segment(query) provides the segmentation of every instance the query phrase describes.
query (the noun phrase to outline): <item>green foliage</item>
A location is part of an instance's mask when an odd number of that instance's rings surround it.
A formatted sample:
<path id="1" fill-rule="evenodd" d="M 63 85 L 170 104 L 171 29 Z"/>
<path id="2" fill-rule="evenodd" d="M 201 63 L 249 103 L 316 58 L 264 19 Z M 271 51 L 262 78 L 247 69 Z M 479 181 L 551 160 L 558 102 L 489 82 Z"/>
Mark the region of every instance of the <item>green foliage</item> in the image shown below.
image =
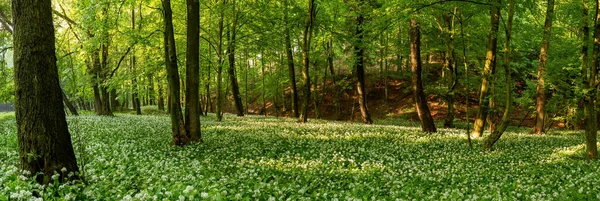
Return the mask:
<path id="1" fill-rule="evenodd" d="M 597 162 L 589 162 L 571 157 L 582 148 L 580 133 L 556 133 L 545 136 L 532 136 L 509 132 L 496 146 L 497 151 L 485 153 L 467 148 L 462 130 L 441 130 L 440 134 L 426 135 L 418 131 L 417 127 L 386 125 L 365 126 L 361 124 L 318 121 L 298 125 L 295 119 L 281 119 L 253 116 L 241 118 L 227 115 L 225 122 L 214 122 L 212 115 L 202 118 L 203 143 L 182 148 L 170 145 L 171 140 L 168 116 L 148 116 L 118 115 L 114 117 L 101 117 L 85 116 L 68 118 L 75 147 L 86 146 L 85 183 L 40 185 L 18 170 L 17 144 L 12 115 L 2 114 L 1 126 L 12 131 L 0 133 L 0 195 L 0 199 L 31 199 L 34 191 L 46 199 L 83 200 L 97 199 L 124 200 L 178 199 L 189 200 L 258 200 L 313 199 L 320 200 L 377 199 L 386 200 L 394 198 L 428 200 L 485 199 L 534 200 L 598 199 L 599 186 L 583 184 L 600 182 Z"/>

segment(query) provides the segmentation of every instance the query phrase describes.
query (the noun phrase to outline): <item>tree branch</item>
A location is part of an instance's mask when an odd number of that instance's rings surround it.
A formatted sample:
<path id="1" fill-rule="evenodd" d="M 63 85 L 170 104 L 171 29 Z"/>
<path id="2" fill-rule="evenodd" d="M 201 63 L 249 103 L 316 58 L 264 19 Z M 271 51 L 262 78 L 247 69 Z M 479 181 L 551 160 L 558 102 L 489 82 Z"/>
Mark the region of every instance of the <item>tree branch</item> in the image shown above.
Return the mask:
<path id="1" fill-rule="evenodd" d="M 0 24 L 5 27 L 6 30 L 13 34 L 12 22 L 11 22 L 2 10 L 0 10 Z"/>

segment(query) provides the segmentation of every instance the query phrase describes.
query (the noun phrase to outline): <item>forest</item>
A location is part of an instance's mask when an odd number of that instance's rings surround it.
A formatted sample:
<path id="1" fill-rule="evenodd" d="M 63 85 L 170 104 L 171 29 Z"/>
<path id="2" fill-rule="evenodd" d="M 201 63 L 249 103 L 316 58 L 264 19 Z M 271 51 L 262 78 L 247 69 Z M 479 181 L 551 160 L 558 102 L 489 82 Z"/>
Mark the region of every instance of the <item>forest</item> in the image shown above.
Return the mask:
<path id="1" fill-rule="evenodd" d="M 502 0 L 104 0 L 0 0 L 0 201 L 19 200 L 596 200 L 600 198 L 597 138 L 599 109 L 600 31 L 600 0 Z"/>

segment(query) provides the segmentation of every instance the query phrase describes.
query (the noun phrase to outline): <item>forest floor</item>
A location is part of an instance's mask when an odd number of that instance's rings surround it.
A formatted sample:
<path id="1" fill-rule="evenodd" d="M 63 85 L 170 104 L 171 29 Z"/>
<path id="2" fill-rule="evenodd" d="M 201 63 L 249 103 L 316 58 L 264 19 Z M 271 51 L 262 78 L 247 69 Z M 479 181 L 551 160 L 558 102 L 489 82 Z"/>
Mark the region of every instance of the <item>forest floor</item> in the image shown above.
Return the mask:
<path id="1" fill-rule="evenodd" d="M 67 200 L 251 200 L 391 200 L 395 198 L 425 200 L 600 200 L 600 171 L 598 162 L 590 162 L 581 159 L 584 139 L 582 132 L 554 131 L 542 136 L 524 134 L 525 129 L 511 129 L 498 142 L 493 152 L 481 152 L 481 139 L 474 140 L 474 149 L 469 148 L 464 130 L 442 129 L 436 134 L 428 135 L 420 132 L 416 122 L 401 120 L 381 120 L 372 125 L 334 121 L 313 120 L 305 124 L 298 124 L 295 119 L 256 116 L 238 117 L 226 115 L 223 122 L 214 122 L 215 116 L 202 117 L 202 135 L 204 143 L 181 147 L 172 146 L 169 119 L 166 115 L 140 115 L 118 114 L 114 117 L 100 117 L 89 115 L 68 118 L 76 155 L 86 183 L 38 185 L 19 170 L 14 114 L 0 113 L 0 200 L 30 200 L 34 194 L 48 200 L 62 199 Z"/>

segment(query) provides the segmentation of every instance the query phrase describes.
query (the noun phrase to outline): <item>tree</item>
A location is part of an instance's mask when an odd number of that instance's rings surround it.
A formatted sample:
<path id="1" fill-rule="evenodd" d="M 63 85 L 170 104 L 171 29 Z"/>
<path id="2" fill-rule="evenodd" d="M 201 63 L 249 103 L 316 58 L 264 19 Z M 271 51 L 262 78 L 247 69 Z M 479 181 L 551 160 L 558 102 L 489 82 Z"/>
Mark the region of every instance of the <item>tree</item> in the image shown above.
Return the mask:
<path id="1" fill-rule="evenodd" d="M 412 74 L 412 78 L 411 78 L 414 97 L 415 105 L 416 110 L 420 120 L 421 124 L 422 131 L 429 133 L 436 132 L 436 128 L 428 106 L 426 97 L 423 91 L 422 80 L 422 64 L 420 52 L 420 37 L 421 39 L 420 27 L 416 20 L 410 18 L 410 63 Z"/>
<path id="2" fill-rule="evenodd" d="M 482 136 L 482 134 L 485 122 L 487 116 L 489 100 L 488 93 L 488 85 L 495 71 L 496 63 L 497 42 L 498 36 L 497 36 L 499 24 L 500 14 L 500 0 L 491 0 L 490 13 L 491 27 L 489 32 L 485 63 L 484 70 L 482 73 L 482 79 L 479 97 L 479 101 L 476 119 L 474 123 L 473 132 L 472 130 L 471 136 L 478 138 Z"/>
<path id="3" fill-rule="evenodd" d="M 295 71 L 292 51 L 291 44 L 289 29 L 288 20 L 288 0 L 284 0 L 284 17 L 283 19 L 284 27 L 285 49 L 287 61 L 289 75 L 292 97 L 292 107 L 293 117 L 299 117 L 298 104 L 298 99 L 296 83 L 295 78 Z"/>
<path id="4" fill-rule="evenodd" d="M 364 14 L 362 9 L 359 9 L 359 13 L 357 17 L 355 22 L 356 24 L 354 36 L 356 39 L 354 46 L 355 61 L 354 62 L 354 68 L 356 72 L 358 101 L 361 113 L 363 123 L 372 124 L 373 122 L 368 111 L 366 94 L 365 77 L 364 67 L 366 58 L 365 59 L 364 34 L 364 27 L 363 29 L 365 19 Z M 363 5 L 366 1 L 362 0 L 359 2 Z"/>
<path id="5" fill-rule="evenodd" d="M 484 150 L 491 150 L 493 145 L 498 141 L 508 126 L 510 119 L 512 110 L 512 106 L 513 102 L 512 95 L 513 88 L 511 76 L 510 57 L 511 53 L 511 49 L 510 47 L 512 27 L 514 14 L 514 0 L 509 0 L 508 17 L 505 30 L 505 37 L 504 64 L 505 74 L 506 102 L 505 109 L 501 121 L 499 125 L 486 139 L 484 145 Z"/>
<path id="6" fill-rule="evenodd" d="M 299 119 L 299 121 L 303 123 L 307 122 L 308 115 L 308 111 L 310 99 L 311 87 L 309 70 L 310 62 L 309 55 L 315 20 L 316 15 L 315 0 L 310 0 L 309 3 L 308 15 L 303 34 L 302 49 L 303 62 L 302 63 L 302 72 L 304 85 L 303 96 L 303 104 L 301 113 Z"/>
<path id="7" fill-rule="evenodd" d="M 169 103 L 171 123 L 172 128 L 173 144 L 180 146 L 187 145 L 190 141 L 185 128 L 185 123 L 182 114 L 180 100 L 180 88 L 176 49 L 172 20 L 172 13 L 170 0 L 162 0 L 164 21 L 165 29 L 164 34 L 165 42 L 165 60 L 169 90 L 170 103 Z"/>
<path id="8" fill-rule="evenodd" d="M 447 105 L 447 113 L 446 117 L 444 121 L 444 127 L 449 128 L 454 128 L 455 109 L 454 107 L 455 95 L 456 87 L 458 83 L 458 68 L 456 67 L 454 47 L 454 15 L 451 13 L 443 13 L 442 16 L 444 24 L 444 28 L 443 29 L 446 47 L 444 55 L 444 69 L 447 73 L 447 79 L 446 83 L 447 87 L 447 94 L 444 95 L 444 99 Z"/>
<path id="9" fill-rule="evenodd" d="M 216 49 L 218 58 L 216 71 L 217 73 L 217 81 L 216 114 L 216 121 L 222 121 L 223 115 L 223 108 L 222 103 L 223 105 L 222 74 L 222 70 L 224 62 L 223 53 L 223 42 L 224 20 L 224 9 L 220 9 L 218 24 L 218 35 L 217 33 L 218 40 Z M 221 2 L 225 3 L 225 0 Z"/>
<path id="10" fill-rule="evenodd" d="M 583 63 L 582 69 L 584 96 L 583 100 L 584 104 L 584 121 L 585 127 L 586 149 L 587 157 L 594 160 L 598 158 L 597 141 L 597 117 L 595 111 L 595 105 L 597 81 L 596 77 L 597 75 L 597 69 L 600 68 L 600 0 L 597 0 L 595 9 L 596 11 L 595 22 L 595 26 L 593 38 L 594 40 L 592 56 L 592 68 L 588 69 L 586 65 L 587 63 L 587 42 L 588 41 L 583 41 L 582 55 Z M 588 12 L 587 2 L 583 1 L 584 13 L 584 19 Z M 583 30 L 586 31 L 587 24 L 587 20 L 583 21 Z M 584 35 L 584 40 L 586 39 L 585 34 Z"/>
<path id="11" fill-rule="evenodd" d="M 185 113 L 185 126 L 191 141 L 197 142 L 201 140 L 200 133 L 200 118 L 201 112 L 199 94 L 199 45 L 199 27 L 200 23 L 199 8 L 199 4 L 198 0 L 187 0 L 187 40 L 186 63 L 186 80 L 187 84 L 186 87 L 185 106 L 186 104 Z"/>
<path id="12" fill-rule="evenodd" d="M 12 0 L 12 10 L 14 21 L 14 33 L 13 37 L 14 49 L 15 89 L 15 105 L 21 169 L 29 171 L 34 174 L 38 173 L 36 180 L 42 183 L 52 183 L 52 175 L 56 172 L 62 172 L 61 169 L 66 168 L 67 172 L 77 172 L 78 168 L 64 111 L 58 77 L 58 71 L 56 62 L 55 43 L 51 0 Z M 67 174 L 61 174 L 61 180 L 66 179 Z"/>
<path id="13" fill-rule="evenodd" d="M 536 94 L 537 92 L 536 101 L 536 110 L 537 114 L 536 119 L 536 123 L 533 132 L 541 136 L 544 132 L 545 120 L 545 111 L 544 111 L 546 99 L 544 90 L 545 84 L 544 78 L 546 70 L 547 57 L 547 53 L 549 46 L 549 42 L 551 34 L 552 20 L 554 8 L 554 0 L 548 0 L 546 14 L 542 44 L 540 52 L 538 68 L 537 77 L 538 75 L 537 82 L 538 80 Z"/>
<path id="14" fill-rule="evenodd" d="M 244 111 L 240 93 L 239 90 L 239 86 L 238 81 L 236 76 L 235 57 L 236 40 L 237 28 L 237 23 L 238 19 L 236 7 L 236 2 L 237 1 L 233 0 L 232 7 L 233 5 L 233 21 L 231 26 L 231 30 L 228 31 L 227 34 L 229 37 L 229 42 L 227 51 L 229 64 L 228 72 L 231 88 L 231 90 L 237 112 L 237 116 L 244 116 Z"/>

